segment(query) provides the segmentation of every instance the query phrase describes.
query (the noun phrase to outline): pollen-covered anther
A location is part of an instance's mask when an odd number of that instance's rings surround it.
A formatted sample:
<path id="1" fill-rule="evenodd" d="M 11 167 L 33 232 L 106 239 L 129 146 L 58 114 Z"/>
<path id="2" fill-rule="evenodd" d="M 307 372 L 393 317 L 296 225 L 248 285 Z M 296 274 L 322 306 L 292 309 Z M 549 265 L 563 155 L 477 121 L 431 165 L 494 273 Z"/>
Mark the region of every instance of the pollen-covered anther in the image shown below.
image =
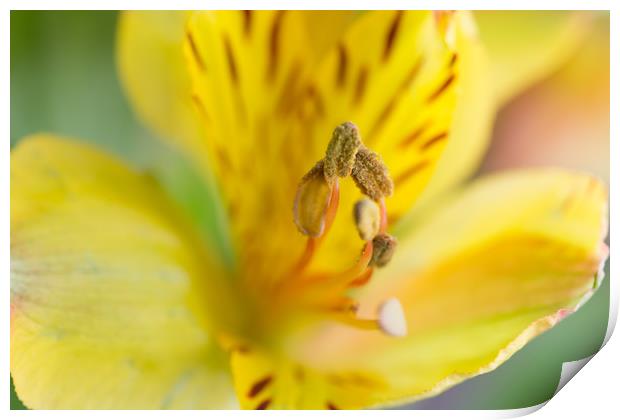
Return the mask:
<path id="1" fill-rule="evenodd" d="M 293 208 L 294 217 L 294 221 L 300 232 L 311 237 L 320 237 L 323 233 L 325 226 L 326 217 L 330 204 L 332 193 L 333 185 L 326 180 L 323 174 L 324 162 L 321 160 L 303 177 L 298 186 Z"/>
<path id="2" fill-rule="evenodd" d="M 391 260 L 393 256 L 398 243 L 396 238 L 388 234 L 380 233 L 373 238 L 373 254 L 371 259 L 370 264 L 378 267 L 382 267 L 388 264 Z"/>
<path id="3" fill-rule="evenodd" d="M 347 177 L 350 175 L 356 160 L 356 155 L 362 144 L 358 129 L 352 122 L 345 122 L 336 127 L 327 148 L 324 163 L 324 172 L 325 176 L 328 180 L 332 179 L 336 176 L 341 177 Z"/>
<path id="4" fill-rule="evenodd" d="M 385 301 L 379 306 L 377 322 L 380 328 L 385 334 L 396 337 L 403 337 L 407 335 L 407 323 L 403 308 L 399 300 L 395 298 L 390 298 Z"/>
<path id="5" fill-rule="evenodd" d="M 381 221 L 381 216 L 379 206 L 373 201 L 369 199 L 361 199 L 354 206 L 354 217 L 357 229 L 361 239 L 365 241 L 371 241 L 379 232 Z"/>
<path id="6" fill-rule="evenodd" d="M 379 201 L 381 198 L 389 196 L 393 193 L 394 185 L 392 180 L 389 175 L 387 168 L 378 155 L 362 145 L 357 152 L 351 175 L 357 186 L 361 192 L 376 201 Z"/>

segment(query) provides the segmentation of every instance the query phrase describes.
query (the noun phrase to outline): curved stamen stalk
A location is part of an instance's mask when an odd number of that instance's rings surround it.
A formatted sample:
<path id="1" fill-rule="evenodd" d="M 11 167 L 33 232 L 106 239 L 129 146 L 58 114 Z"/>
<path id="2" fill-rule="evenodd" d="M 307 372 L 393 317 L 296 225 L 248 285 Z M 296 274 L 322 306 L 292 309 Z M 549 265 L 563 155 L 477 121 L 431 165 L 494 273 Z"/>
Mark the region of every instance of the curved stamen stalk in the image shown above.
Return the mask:
<path id="1" fill-rule="evenodd" d="M 379 200 L 380 218 L 380 222 L 379 233 L 386 233 L 388 224 L 387 210 L 384 197 Z"/>
<path id="2" fill-rule="evenodd" d="M 339 184 L 337 180 L 335 180 L 332 186 L 329 203 L 324 220 L 324 226 L 321 235 L 317 237 L 309 237 L 307 240 L 306 246 L 303 253 L 287 277 L 296 277 L 303 273 L 305 269 L 311 261 L 314 254 L 331 227 L 337 213 L 339 202 Z"/>
<path id="3" fill-rule="evenodd" d="M 297 191 L 294 206 L 294 220 L 300 232 L 308 237 L 305 249 L 277 290 L 279 299 L 291 306 L 299 305 L 323 313 L 331 319 L 360 329 L 379 330 L 391 336 L 405 335 L 406 327 L 399 302 L 392 300 L 379 307 L 377 319 L 361 319 L 357 317 L 358 303 L 344 295 L 351 288 L 364 286 L 371 280 L 375 267 L 382 267 L 389 262 L 396 246 L 396 239 L 387 234 L 388 222 L 385 198 L 393 192 L 393 183 L 385 166 L 378 155 L 364 146 L 355 125 L 348 122 L 335 128 L 324 157 L 302 178 Z M 355 204 L 353 214 L 359 235 L 365 243 L 360 256 L 353 266 L 341 273 L 310 274 L 308 270 L 317 251 L 333 224 L 338 208 L 340 192 L 338 178 L 351 176 L 358 188 L 366 197 Z"/>
<path id="4" fill-rule="evenodd" d="M 368 266 L 372 259 L 373 253 L 373 246 L 372 241 L 368 241 L 365 246 L 360 257 L 354 266 L 339 274 L 328 273 L 305 276 L 301 276 L 289 279 L 286 289 L 291 293 L 311 288 L 315 291 L 320 290 L 326 295 L 330 294 L 332 295 L 346 289 L 349 284 L 363 275 L 369 270 Z"/>
<path id="5" fill-rule="evenodd" d="M 377 318 L 373 319 L 356 318 L 351 316 L 345 312 L 338 312 L 333 314 L 331 318 L 341 323 L 358 329 L 380 331 L 387 335 L 394 337 L 403 337 L 407 335 L 407 321 L 400 301 L 395 298 L 389 298 L 380 305 L 377 312 Z"/>

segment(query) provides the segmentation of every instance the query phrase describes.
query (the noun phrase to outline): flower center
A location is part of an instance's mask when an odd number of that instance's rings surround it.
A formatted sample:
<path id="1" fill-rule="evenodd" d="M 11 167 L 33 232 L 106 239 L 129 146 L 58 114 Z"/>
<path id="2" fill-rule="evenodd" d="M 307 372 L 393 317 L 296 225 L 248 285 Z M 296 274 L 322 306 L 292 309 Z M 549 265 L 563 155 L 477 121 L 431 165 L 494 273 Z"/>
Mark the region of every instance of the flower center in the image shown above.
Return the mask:
<path id="1" fill-rule="evenodd" d="M 302 179 L 298 187 L 293 209 L 295 223 L 301 233 L 308 237 L 306 247 L 278 291 L 280 302 L 295 302 L 331 319 L 357 328 L 383 331 L 386 335 L 397 336 L 406 335 L 406 324 L 402 308 L 398 300 L 391 298 L 377 307 L 377 317 L 372 319 L 357 317 L 359 304 L 347 295 L 351 290 L 365 285 L 371 280 L 374 270 L 388 264 L 395 250 L 397 243 L 396 239 L 387 233 L 387 212 L 384 198 L 393 193 L 393 183 L 385 166 L 378 155 L 363 145 L 356 125 L 349 122 L 337 126 L 326 150 L 325 157 L 315 164 Z M 338 209 L 340 193 L 339 178 L 351 177 L 365 197 L 354 204 L 353 213 L 359 236 L 365 242 L 357 262 L 345 272 L 334 274 L 311 274 L 307 269 L 333 224 Z"/>

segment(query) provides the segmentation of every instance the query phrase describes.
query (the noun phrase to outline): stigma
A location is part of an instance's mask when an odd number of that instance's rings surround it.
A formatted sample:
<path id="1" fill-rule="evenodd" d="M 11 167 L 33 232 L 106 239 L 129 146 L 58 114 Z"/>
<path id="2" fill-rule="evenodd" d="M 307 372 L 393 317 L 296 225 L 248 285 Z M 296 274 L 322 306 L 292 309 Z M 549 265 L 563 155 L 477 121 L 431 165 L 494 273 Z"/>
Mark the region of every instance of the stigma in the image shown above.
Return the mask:
<path id="1" fill-rule="evenodd" d="M 305 251 L 293 268 L 286 283 L 287 299 L 293 299 L 297 296 L 320 296 L 318 300 L 312 303 L 314 309 L 334 321 L 346 324 L 354 328 L 379 331 L 389 336 L 399 337 L 407 334 L 406 318 L 401 303 L 395 298 L 390 298 L 375 308 L 376 317 L 371 319 L 357 317 L 359 303 L 347 296 L 352 289 L 362 287 L 371 281 L 374 270 L 385 266 L 389 263 L 397 247 L 397 239 L 387 233 L 387 213 L 385 198 L 393 193 L 394 185 L 387 168 L 378 155 L 363 144 L 358 128 L 352 122 L 346 122 L 336 127 L 327 146 L 325 154 L 302 178 L 298 186 L 293 206 L 293 219 L 300 233 L 308 237 Z M 350 239 L 361 240 L 361 252 L 354 266 L 342 273 L 324 275 L 308 274 L 306 270 L 322 240 L 326 237 L 338 211 L 339 197 L 339 179 L 351 177 L 362 196 L 353 206 L 353 217 L 359 236 Z"/>

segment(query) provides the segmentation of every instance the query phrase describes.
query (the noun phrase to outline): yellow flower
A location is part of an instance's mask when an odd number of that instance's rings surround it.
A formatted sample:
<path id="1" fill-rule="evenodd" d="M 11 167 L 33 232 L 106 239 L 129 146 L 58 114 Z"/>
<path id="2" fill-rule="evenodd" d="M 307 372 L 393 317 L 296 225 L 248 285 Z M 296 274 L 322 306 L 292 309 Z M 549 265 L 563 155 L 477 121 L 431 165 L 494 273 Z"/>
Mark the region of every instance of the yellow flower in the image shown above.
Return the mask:
<path id="1" fill-rule="evenodd" d="M 484 47 L 478 42 L 475 25 L 468 13 L 392 12 L 345 13 L 265 12 L 133 12 L 122 15 L 119 30 L 119 64 L 123 80 L 139 115 L 201 168 L 206 179 L 214 174 L 225 208 L 235 255 L 234 268 L 224 263 L 151 179 L 98 150 L 69 139 L 39 135 L 23 140 L 11 154 L 11 371 L 19 397 L 31 408 L 354 408 L 389 405 L 433 395 L 469 377 L 494 369 L 532 338 L 562 320 L 594 287 L 597 270 L 606 255 L 606 191 L 594 178 L 557 169 L 523 170 L 481 178 L 463 187 L 456 187 L 474 168 L 484 148 L 494 105 Z M 424 189 L 423 201 L 412 207 Z"/>

